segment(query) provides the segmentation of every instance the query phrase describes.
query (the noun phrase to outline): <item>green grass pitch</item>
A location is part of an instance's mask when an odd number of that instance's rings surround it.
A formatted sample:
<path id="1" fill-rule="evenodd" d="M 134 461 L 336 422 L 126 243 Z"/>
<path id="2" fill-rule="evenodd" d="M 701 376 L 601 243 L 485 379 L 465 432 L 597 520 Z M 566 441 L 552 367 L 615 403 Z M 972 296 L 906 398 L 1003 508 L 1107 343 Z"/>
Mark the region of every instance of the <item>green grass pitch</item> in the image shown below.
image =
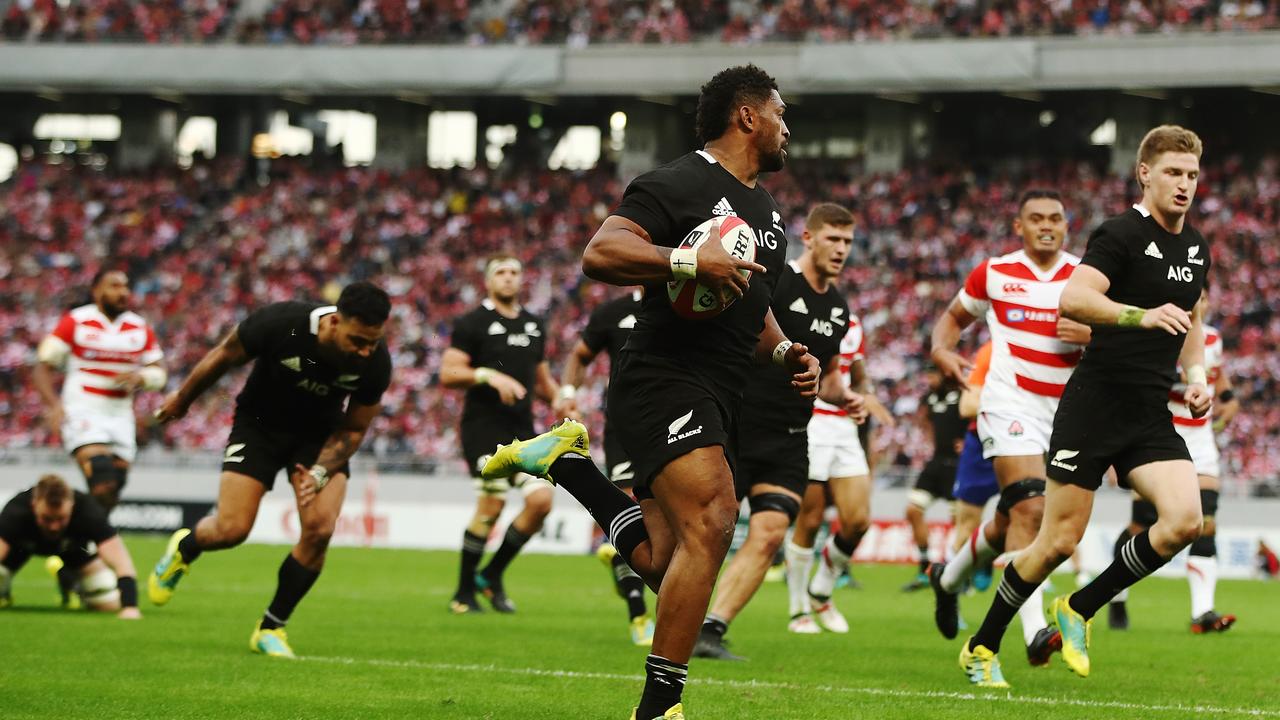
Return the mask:
<path id="1" fill-rule="evenodd" d="M 627 640 L 624 604 L 613 594 L 607 571 L 592 557 L 522 556 L 509 572 L 508 587 L 521 609 L 518 615 L 451 616 L 444 610 L 456 576 L 456 553 L 335 548 L 323 577 L 295 614 L 289 630 L 300 663 L 251 655 L 246 641 L 270 598 L 284 547 L 248 546 L 204 555 L 165 609 L 143 604 L 144 620 L 134 623 L 55 608 L 53 582 L 34 561 L 14 579 L 15 607 L 0 612 L 0 718 L 269 718 L 590 719 L 625 720 L 641 689 L 644 652 Z M 730 630 L 733 649 L 751 659 L 734 665 L 694 660 L 685 699 L 687 715 L 694 720 L 849 718 L 1051 718 L 1055 719 L 1280 717 L 1280 583 L 1221 582 L 1218 608 L 1240 615 L 1240 623 L 1226 635 L 1192 636 L 1187 630 L 1188 600 L 1185 582 L 1153 579 L 1137 587 L 1130 602 L 1133 629 L 1123 635 L 1095 627 L 1092 677 L 1077 679 L 1056 656 L 1049 669 L 1027 666 L 1016 619 L 1002 655 L 1012 691 L 972 691 L 955 663 L 960 641 L 943 641 L 932 628 L 930 595 L 898 592 L 912 571 L 904 566 L 858 566 L 854 571 L 866 589 L 838 591 L 837 600 L 854 627 L 850 635 L 792 636 L 785 631 L 785 589 L 768 583 Z M 148 569 L 163 549 L 159 539 L 130 537 L 135 562 Z M 975 628 L 990 599 L 989 593 L 962 599 L 963 615 Z"/>

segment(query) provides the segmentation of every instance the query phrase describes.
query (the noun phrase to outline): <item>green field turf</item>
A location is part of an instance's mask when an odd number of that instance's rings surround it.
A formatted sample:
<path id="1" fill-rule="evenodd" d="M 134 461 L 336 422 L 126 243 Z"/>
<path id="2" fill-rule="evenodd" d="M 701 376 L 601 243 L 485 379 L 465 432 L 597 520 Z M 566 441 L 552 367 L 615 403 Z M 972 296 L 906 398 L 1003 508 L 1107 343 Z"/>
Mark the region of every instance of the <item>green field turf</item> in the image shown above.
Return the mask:
<path id="1" fill-rule="evenodd" d="M 510 571 L 508 585 L 520 614 L 453 617 L 444 610 L 456 575 L 456 553 L 334 548 L 325 574 L 292 619 L 289 637 L 302 662 L 272 660 L 248 652 L 250 629 L 270 599 L 283 547 L 250 546 L 203 556 L 167 608 L 143 605 L 144 621 L 133 623 L 54 608 L 52 581 L 35 561 L 14 579 L 15 606 L 0 613 L 0 718 L 234 718 L 360 718 L 625 719 L 640 693 L 644 652 L 627 641 L 624 605 L 613 595 L 606 570 L 592 557 L 523 556 Z M 1182 581 L 1149 580 L 1137 588 L 1130 604 L 1134 628 L 1124 635 L 1095 627 L 1092 678 L 1078 679 L 1056 658 L 1047 670 L 1027 667 L 1016 620 L 1003 654 L 1011 691 L 972 691 L 955 663 L 960 641 L 943 641 L 932 627 L 929 593 L 902 594 L 897 588 L 911 575 L 906 566 L 856 567 L 865 590 L 840 590 L 836 598 L 854 626 L 851 635 L 792 636 L 785 631 L 785 589 L 769 583 L 729 631 L 734 650 L 751 658 L 736 665 L 694 660 L 684 704 L 692 720 L 847 718 L 1083 718 L 1280 717 L 1280 584 L 1225 581 L 1219 586 L 1219 608 L 1242 617 L 1235 629 L 1221 636 L 1191 636 L 1187 631 L 1187 590 Z M 149 568 L 163 548 L 158 539 L 129 538 L 136 562 Z M 990 594 L 963 599 L 964 616 L 976 628 Z"/>

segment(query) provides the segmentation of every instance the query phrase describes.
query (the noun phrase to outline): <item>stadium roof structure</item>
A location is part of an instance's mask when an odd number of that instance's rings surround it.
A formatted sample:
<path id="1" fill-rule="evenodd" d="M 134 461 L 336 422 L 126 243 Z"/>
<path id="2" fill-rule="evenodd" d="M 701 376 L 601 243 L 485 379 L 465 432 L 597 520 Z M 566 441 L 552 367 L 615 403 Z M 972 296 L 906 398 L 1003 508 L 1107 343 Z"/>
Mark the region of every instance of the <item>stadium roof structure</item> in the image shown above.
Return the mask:
<path id="1" fill-rule="evenodd" d="M 466 94 L 637 95 L 688 94 L 714 72 L 726 66 L 752 61 L 772 72 L 790 93 L 820 94 L 930 92 L 976 90 L 1017 91 L 1202 87 L 1280 87 L 1280 32 L 1249 33 L 1183 33 L 1167 36 L 969 40 L 930 40 L 829 44 L 809 43 L 648 45 L 509 47 L 401 46 L 316 47 L 265 47 L 234 45 L 120 45 L 0 44 L 0 92 L 182 92 L 212 94 L 323 93 L 337 95 L 383 96 L 404 93 L 451 95 Z"/>

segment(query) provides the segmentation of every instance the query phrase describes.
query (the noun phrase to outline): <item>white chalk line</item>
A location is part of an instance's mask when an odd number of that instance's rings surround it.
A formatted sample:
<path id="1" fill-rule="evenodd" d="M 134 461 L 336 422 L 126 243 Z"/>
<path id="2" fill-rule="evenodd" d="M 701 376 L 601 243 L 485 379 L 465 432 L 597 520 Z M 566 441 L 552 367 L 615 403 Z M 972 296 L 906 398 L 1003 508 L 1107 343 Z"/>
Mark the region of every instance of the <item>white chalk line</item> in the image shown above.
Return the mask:
<path id="1" fill-rule="evenodd" d="M 1263 717 L 1280 717 L 1280 711 L 1246 708 L 1234 708 L 1204 705 L 1160 704 L 1156 705 L 1130 702 L 1085 700 L 1067 697 L 1057 698 L 1018 695 L 1011 692 L 974 693 L 970 692 L 909 690 L 841 685 L 811 685 L 772 681 L 693 678 L 688 682 L 692 685 L 746 689 L 769 689 L 802 692 L 821 692 L 886 697 L 979 702 L 1004 702 L 1028 705 L 1048 705 L 1087 708 L 1208 715 Z M 308 662 L 470 673 L 500 674 L 535 677 L 620 681 L 638 683 L 644 680 L 642 675 L 533 668 L 505 667 L 496 665 L 442 663 L 374 658 L 307 656 L 300 659 Z"/>

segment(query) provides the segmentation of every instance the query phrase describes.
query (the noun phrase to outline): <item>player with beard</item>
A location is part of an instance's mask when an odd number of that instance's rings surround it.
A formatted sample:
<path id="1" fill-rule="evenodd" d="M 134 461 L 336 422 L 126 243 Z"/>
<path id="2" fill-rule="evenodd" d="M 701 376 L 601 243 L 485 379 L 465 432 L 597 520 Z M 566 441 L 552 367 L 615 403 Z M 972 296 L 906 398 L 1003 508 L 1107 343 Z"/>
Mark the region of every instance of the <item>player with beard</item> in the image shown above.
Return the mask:
<path id="1" fill-rule="evenodd" d="M 572 420 L 537 438 L 503 447 L 485 469 L 485 476 L 499 476 L 518 470 L 552 478 L 591 513 L 623 558 L 658 594 L 656 629 L 640 704 L 632 718 L 683 720 L 682 696 L 691 655 L 716 577 L 728 549 L 740 508 L 735 494 L 733 445 L 744 383 L 755 361 L 786 366 L 798 393 L 815 394 L 820 363 L 800 344 L 786 340 L 770 310 L 770 299 L 785 267 L 786 239 L 779 206 L 759 183 L 760 174 L 783 169 L 789 132 L 783 117 L 786 107 L 772 78 L 753 65 L 724 69 L 702 87 L 697 110 L 697 133 L 705 146 L 632 180 L 619 205 L 590 241 L 582 259 L 584 272 L 594 279 L 621 286 L 644 284 L 646 294 L 609 391 L 608 410 L 634 468 L 638 503 L 609 482 L 589 458 L 586 429 Z M 739 216 L 756 233 L 756 263 L 736 259 L 723 249 L 716 230 L 696 249 L 675 249 L 690 232 L 710 217 Z M 685 321 L 672 310 L 665 283 L 675 280 L 695 281 L 716 291 L 728 307 L 714 319 Z"/>
<path id="2" fill-rule="evenodd" d="M 45 475 L 31 488 L 14 496 L 0 511 L 0 609 L 12 605 L 10 586 L 12 577 L 33 554 L 60 558 L 64 567 L 74 575 L 76 587 L 87 609 L 95 611 L 116 611 L 121 619 L 140 619 L 136 574 L 130 554 L 100 505 L 87 494 L 72 490 L 59 475 Z"/>
<path id="3" fill-rule="evenodd" d="M 601 304 L 593 310 L 579 340 L 574 347 L 565 365 L 560 388 L 560 398 L 572 404 L 573 412 L 577 411 L 578 389 L 586 379 L 586 370 L 602 351 L 610 357 L 610 381 L 615 374 L 616 362 L 636 321 L 643 290 L 637 289 Z M 654 624 L 646 606 L 644 581 L 626 563 L 611 544 L 606 541 L 600 545 L 597 555 L 610 569 L 616 592 L 627 603 L 631 641 L 638 646 L 647 647 L 652 645 Z M 604 437 L 606 474 L 619 489 L 630 491 L 634 483 L 632 464 L 618 438 L 618 433 L 610 430 L 606 422 Z"/>
<path id="4" fill-rule="evenodd" d="M 1203 521 L 1198 477 L 1186 444 L 1175 430 L 1167 403 L 1181 363 L 1188 382 L 1183 396 L 1192 417 L 1203 417 L 1212 405 L 1205 368 L 1203 323 L 1198 303 L 1210 265 L 1209 248 L 1203 236 L 1185 221 L 1198 184 L 1201 142 L 1193 132 L 1177 126 L 1159 126 L 1145 135 L 1137 153 L 1136 175 L 1144 193 L 1140 204 L 1100 225 L 1091 236 L 1083 259 L 1060 295 L 1062 315 L 1093 327 L 1093 334 L 1080 365 L 1068 381 L 1053 423 L 1043 523 L 1033 542 L 1008 564 L 983 624 L 961 649 L 960 664 L 972 685 L 1007 688 L 996 653 L 1011 617 L 1053 570 L 1073 554 L 1090 518 L 1094 496 L 1108 467 L 1114 467 L 1121 485 L 1134 489 L 1156 505 L 1159 520 L 1124 544 L 1117 559 L 1090 583 L 1069 596 L 1056 597 L 1050 610 L 1061 633 L 1063 660 L 1081 678 L 1090 674 L 1089 642 L 1091 618 L 1117 594 L 1157 570 L 1200 535 Z M 983 403 L 991 389 L 991 376 L 983 392 Z"/>
<path id="5" fill-rule="evenodd" d="M 40 342 L 31 379 L 45 407 L 44 417 L 51 432 L 60 433 L 65 448 L 72 456 L 86 480 L 89 492 L 108 514 L 117 505 L 136 451 L 136 422 L 133 398 L 139 390 L 160 391 L 168 380 L 162 361 L 163 355 L 153 331 L 145 319 L 130 310 L 132 295 L 127 275 L 120 270 L 102 269 L 94 275 L 90 286 L 92 302 L 65 312 L 52 332 Z M 56 554 L 50 556 L 45 566 L 58 577 L 64 605 L 72 605 L 75 598 L 70 589 L 79 578 L 74 569 L 65 568 Z M 54 390 L 53 371 L 62 369 L 66 374 L 60 394 Z"/>
<path id="6" fill-rule="evenodd" d="M 955 300 L 935 324 L 932 336 L 932 358 L 942 373 L 963 387 L 970 363 L 954 350 L 963 329 L 979 317 L 984 317 L 992 337 L 991 365 L 982 391 L 977 425 L 985 456 L 992 459 L 1001 493 L 996 517 L 982 526 L 949 562 L 932 566 L 930 579 L 935 595 L 935 623 L 944 637 L 954 638 L 958 631 L 957 595 L 974 570 L 984 566 L 1002 551 L 1019 551 L 1029 544 L 1040 525 L 1045 483 L 1045 456 L 1058 400 L 1089 336 L 1089 327 L 1058 316 L 1059 297 L 1079 259 L 1062 250 L 1067 231 L 1066 211 L 1056 191 L 1032 189 L 1022 194 L 1013 227 L 1024 245 L 1019 251 L 987 260 L 972 271 Z M 1020 614 L 1028 660 L 1037 667 L 1046 664 L 1059 645 L 1058 631 L 1046 625 L 1041 589 L 1035 588 Z"/>
<path id="7" fill-rule="evenodd" d="M 713 659 L 742 660 L 728 650 L 724 637 L 728 627 L 755 594 L 791 523 L 795 520 L 808 485 L 809 445 L 807 426 L 815 408 L 812 399 L 794 393 L 788 371 L 773 365 L 756 365 L 748 377 L 745 393 L 750 399 L 742 408 L 738 426 L 736 483 L 738 495 L 748 499 L 750 515 L 747 537 L 721 576 L 716 599 L 701 628 L 694 655 Z M 823 359 L 823 394 L 838 399 L 838 407 L 860 420 L 866 415 L 862 397 L 850 389 L 841 371 L 840 344 L 847 331 L 850 316 L 847 304 L 836 284 L 852 246 L 854 219 L 846 208 L 828 203 L 816 206 L 807 216 L 802 238 L 806 251 L 782 270 L 771 303 L 772 312 L 786 336 L 804 343 L 815 357 Z"/>
<path id="8" fill-rule="evenodd" d="M 506 569 L 527 542 L 539 531 L 552 507 L 553 489 L 547 480 L 518 473 L 499 478 L 484 479 L 479 472 L 499 444 L 534 436 L 531 388 L 560 414 L 559 389 L 544 358 L 547 333 L 543 322 L 518 303 L 523 279 L 523 264 L 511 255 L 501 254 L 489 259 L 485 267 L 486 300 L 455 322 L 450 346 L 442 356 L 440 379 L 443 387 L 467 390 L 460 430 L 464 456 L 477 487 L 477 506 L 462 538 L 459 585 L 449 604 L 452 613 L 463 614 L 482 610 L 475 593 L 482 592 L 497 612 L 514 614 L 516 607 L 507 595 L 503 578 Z M 502 542 L 485 567 L 477 572 L 487 539 L 505 505 L 506 492 L 514 488 L 521 491 L 525 506 L 507 529 Z"/>
<path id="9" fill-rule="evenodd" d="M 385 327 L 391 305 L 386 292 L 367 282 L 355 282 L 343 289 L 336 306 L 305 302 L 276 302 L 251 313 L 197 364 L 180 388 L 167 397 L 155 417 L 162 423 L 183 417 L 195 400 L 233 368 L 252 362 L 254 366 L 236 400 L 235 414 L 224 455 L 216 513 L 174 533 L 149 579 L 149 596 L 154 605 L 168 604 L 179 582 L 203 552 L 230 548 L 243 543 L 253 526 L 262 499 L 283 469 L 296 495 L 300 537 L 279 568 L 276 594 L 250 637 L 250 649 L 275 657 L 294 658 L 284 629 L 294 609 L 319 577 L 344 499 L 350 470 L 348 464 L 381 409 L 381 398 L 391 380 L 391 358 L 385 342 Z"/>

